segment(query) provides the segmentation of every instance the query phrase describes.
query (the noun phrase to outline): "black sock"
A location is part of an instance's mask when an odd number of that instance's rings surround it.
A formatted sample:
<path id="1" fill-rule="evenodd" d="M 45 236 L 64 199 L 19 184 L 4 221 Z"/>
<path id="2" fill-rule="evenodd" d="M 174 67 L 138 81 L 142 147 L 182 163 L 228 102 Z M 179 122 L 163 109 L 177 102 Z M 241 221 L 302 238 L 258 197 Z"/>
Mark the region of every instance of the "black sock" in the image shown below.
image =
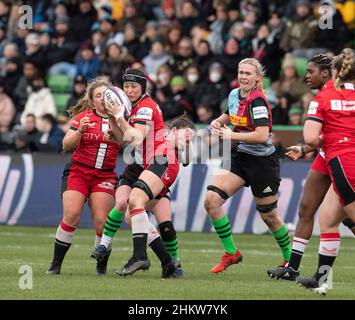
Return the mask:
<path id="1" fill-rule="evenodd" d="M 134 247 L 133 255 L 135 258 L 140 260 L 143 259 L 147 259 L 146 247 L 147 245 L 147 238 L 148 234 L 146 233 L 135 233 L 137 234 L 133 234 L 133 249 Z"/>
<path id="2" fill-rule="evenodd" d="M 62 262 L 65 256 L 71 245 L 71 243 L 68 243 L 55 239 L 54 252 L 54 256 L 53 261 L 57 261 Z"/>
<path id="3" fill-rule="evenodd" d="M 326 281 L 328 277 L 330 272 L 329 267 L 331 268 L 336 258 L 336 256 L 327 256 L 320 254 L 319 255 L 318 267 L 314 276 L 318 282 L 322 277 L 322 280 Z"/>
<path id="4" fill-rule="evenodd" d="M 150 243 L 152 244 L 149 245 L 153 251 L 159 259 L 160 260 L 162 265 L 166 265 L 167 264 L 171 261 L 171 257 L 169 253 L 165 248 L 164 244 L 161 238 L 159 237 L 157 238 Z"/>
<path id="5" fill-rule="evenodd" d="M 296 271 L 299 270 L 300 264 L 302 259 L 303 253 L 299 251 L 293 249 L 291 253 L 290 261 L 289 262 L 288 267 L 290 267 L 294 270 Z"/>

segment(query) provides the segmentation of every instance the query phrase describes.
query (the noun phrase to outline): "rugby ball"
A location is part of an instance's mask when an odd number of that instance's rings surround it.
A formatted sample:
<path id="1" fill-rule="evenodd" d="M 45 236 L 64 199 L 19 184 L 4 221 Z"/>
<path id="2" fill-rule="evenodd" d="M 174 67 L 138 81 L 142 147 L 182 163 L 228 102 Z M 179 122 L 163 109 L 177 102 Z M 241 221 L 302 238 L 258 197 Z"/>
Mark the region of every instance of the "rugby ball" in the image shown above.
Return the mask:
<path id="1" fill-rule="evenodd" d="M 104 100 L 105 104 L 114 102 L 115 100 L 119 106 L 120 105 L 124 106 L 125 110 L 125 117 L 129 117 L 131 113 L 132 107 L 132 105 L 128 97 L 123 90 L 118 87 L 113 86 L 115 87 L 110 87 L 105 90 L 104 95 Z"/>

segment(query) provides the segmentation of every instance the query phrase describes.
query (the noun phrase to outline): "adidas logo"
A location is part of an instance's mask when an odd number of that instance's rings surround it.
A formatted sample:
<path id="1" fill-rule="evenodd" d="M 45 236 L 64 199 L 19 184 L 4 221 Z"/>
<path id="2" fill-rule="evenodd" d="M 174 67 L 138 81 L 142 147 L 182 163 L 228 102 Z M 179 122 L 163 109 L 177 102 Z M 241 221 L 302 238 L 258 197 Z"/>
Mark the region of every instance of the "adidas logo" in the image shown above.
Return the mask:
<path id="1" fill-rule="evenodd" d="M 267 193 L 272 192 L 272 189 L 268 186 L 261 192 L 263 193 Z"/>

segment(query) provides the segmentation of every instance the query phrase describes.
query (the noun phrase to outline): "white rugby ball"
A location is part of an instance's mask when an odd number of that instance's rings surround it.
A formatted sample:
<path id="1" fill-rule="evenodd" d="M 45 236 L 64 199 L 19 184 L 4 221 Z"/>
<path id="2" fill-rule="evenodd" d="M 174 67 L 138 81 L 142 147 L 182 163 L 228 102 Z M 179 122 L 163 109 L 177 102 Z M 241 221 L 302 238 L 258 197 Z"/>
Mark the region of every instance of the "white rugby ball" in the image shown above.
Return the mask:
<path id="1" fill-rule="evenodd" d="M 105 104 L 114 102 L 115 100 L 119 106 L 120 105 L 124 106 L 125 110 L 125 117 L 129 117 L 131 113 L 132 107 L 132 105 L 128 97 L 123 90 L 118 87 L 114 86 L 115 87 L 110 87 L 105 90 L 104 94 L 104 98 Z"/>

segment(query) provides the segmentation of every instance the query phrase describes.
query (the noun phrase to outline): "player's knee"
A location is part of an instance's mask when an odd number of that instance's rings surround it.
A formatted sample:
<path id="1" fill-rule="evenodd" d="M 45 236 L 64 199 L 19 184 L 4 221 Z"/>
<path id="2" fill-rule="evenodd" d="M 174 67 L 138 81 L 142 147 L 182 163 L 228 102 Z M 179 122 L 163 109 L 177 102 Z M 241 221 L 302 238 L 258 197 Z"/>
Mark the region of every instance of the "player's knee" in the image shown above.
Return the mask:
<path id="1" fill-rule="evenodd" d="M 127 207 L 128 203 L 128 199 L 124 198 L 121 198 L 116 200 L 116 204 L 115 207 L 117 211 L 122 212 L 126 212 Z"/>
<path id="2" fill-rule="evenodd" d="M 101 232 L 104 228 L 106 221 L 107 220 L 103 217 L 95 217 L 93 220 L 96 230 L 101 230 Z"/>
<path id="3" fill-rule="evenodd" d="M 212 210 L 212 209 L 220 206 L 228 199 L 228 195 L 222 190 L 214 186 L 209 186 L 208 185 L 207 190 L 211 192 L 207 192 L 206 197 L 204 202 L 204 206 L 207 211 Z"/>
<path id="4" fill-rule="evenodd" d="M 301 200 L 299 207 L 299 219 L 304 220 L 308 220 L 313 219 L 314 213 L 316 212 L 312 212 L 310 206 L 307 202 Z"/>
<path id="5" fill-rule="evenodd" d="M 64 212 L 64 216 L 63 221 L 67 224 L 71 226 L 75 227 L 79 224 L 80 220 L 80 212 L 78 212 L 72 209 L 68 209 Z"/>
<path id="6" fill-rule="evenodd" d="M 128 200 L 128 206 L 130 211 L 140 208 L 144 207 L 145 205 L 144 200 L 143 200 L 141 195 L 140 194 L 133 191 L 132 192 Z"/>

